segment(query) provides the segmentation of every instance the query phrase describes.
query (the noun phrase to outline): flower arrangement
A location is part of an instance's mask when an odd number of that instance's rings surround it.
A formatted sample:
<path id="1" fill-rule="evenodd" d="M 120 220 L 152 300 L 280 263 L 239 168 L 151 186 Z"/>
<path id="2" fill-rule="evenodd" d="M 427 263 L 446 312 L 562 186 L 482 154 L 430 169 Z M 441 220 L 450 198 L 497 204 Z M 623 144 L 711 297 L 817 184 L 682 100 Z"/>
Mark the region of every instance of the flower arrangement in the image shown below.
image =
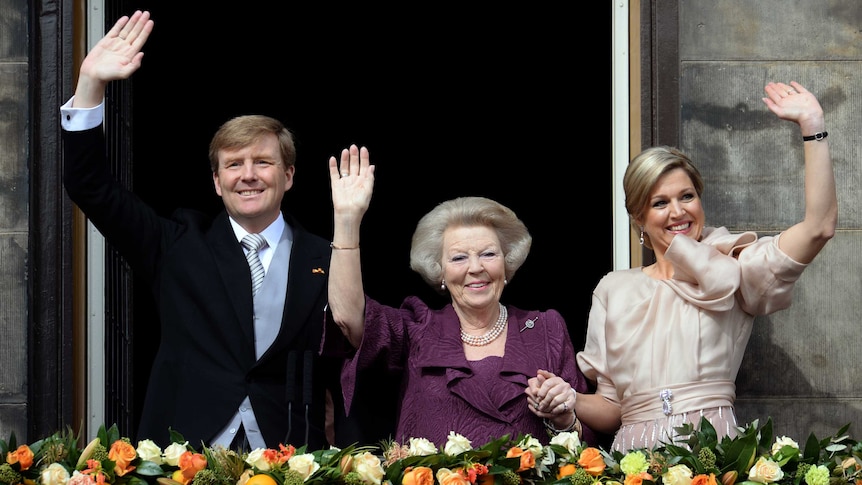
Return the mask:
<path id="1" fill-rule="evenodd" d="M 71 428 L 30 444 L 17 445 L 14 433 L 7 442 L 0 439 L 0 485 L 388 485 L 562 485 L 862 485 L 862 445 L 848 435 L 849 424 L 830 437 L 819 441 L 812 433 L 802 449 L 791 437 L 773 437 L 771 418 L 761 427 L 758 420 L 738 429 L 738 436 L 719 438 L 709 422 L 703 419 L 696 428 L 690 424 L 676 429 L 682 437 L 653 449 L 638 449 L 624 453 L 606 451 L 581 442 L 576 432 L 555 434 L 546 446 L 533 436 L 502 437 L 476 448 L 462 435 L 451 431 L 445 445 L 439 448 L 424 438 L 413 438 L 402 444 L 391 440 L 376 446 L 354 446 L 313 451 L 282 444 L 278 449 L 257 449 L 244 453 L 219 447 L 195 449 L 178 433 L 171 430 L 171 444 L 163 450 L 146 438 L 133 446 L 128 438 L 121 437 L 116 427 L 101 427 L 96 438 L 81 449 Z"/>

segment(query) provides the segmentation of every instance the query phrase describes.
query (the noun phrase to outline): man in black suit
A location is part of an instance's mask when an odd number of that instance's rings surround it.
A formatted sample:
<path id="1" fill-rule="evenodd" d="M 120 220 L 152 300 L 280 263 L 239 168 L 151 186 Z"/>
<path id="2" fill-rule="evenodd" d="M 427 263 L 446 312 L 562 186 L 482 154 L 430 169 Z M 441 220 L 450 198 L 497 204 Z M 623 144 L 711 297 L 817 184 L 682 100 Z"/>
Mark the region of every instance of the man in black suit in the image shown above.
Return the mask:
<path id="1" fill-rule="evenodd" d="M 227 121 L 214 136 L 210 149 L 214 186 L 226 209 L 214 218 L 197 211 L 180 209 L 167 219 L 117 183 L 109 172 L 102 127 L 105 90 L 109 82 L 128 78 L 142 65 L 142 48 L 154 26 L 148 12 L 137 11 L 130 17 L 122 17 L 86 56 L 81 66 L 75 95 L 61 107 L 65 161 L 64 182 L 68 195 L 129 263 L 138 276 L 150 282 L 161 324 L 161 339 L 150 377 L 138 436 L 166 446 L 170 428 L 182 433 L 192 446 L 222 445 L 234 448 L 277 448 L 278 444 L 308 445 L 310 450 L 325 449 L 330 443 L 326 436 L 326 391 L 330 391 L 338 404 L 341 394 L 338 385 L 339 356 L 320 352 L 327 298 L 327 277 L 331 251 L 329 242 L 304 230 L 291 216 L 281 211 L 282 196 L 292 187 L 296 154 L 291 133 L 278 121 L 264 116 L 243 116 Z M 247 234 L 259 234 L 265 242 L 257 255 L 248 259 L 242 241 Z M 265 276 L 259 290 L 253 289 L 251 264 L 259 259 Z"/>

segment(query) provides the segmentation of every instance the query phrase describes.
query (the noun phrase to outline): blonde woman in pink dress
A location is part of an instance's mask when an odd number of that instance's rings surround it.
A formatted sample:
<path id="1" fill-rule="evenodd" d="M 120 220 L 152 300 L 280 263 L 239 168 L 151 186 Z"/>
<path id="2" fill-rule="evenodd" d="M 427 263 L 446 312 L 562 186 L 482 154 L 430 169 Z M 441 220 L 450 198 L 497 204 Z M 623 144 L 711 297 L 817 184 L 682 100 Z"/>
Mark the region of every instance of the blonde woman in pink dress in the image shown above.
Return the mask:
<path id="1" fill-rule="evenodd" d="M 643 245 L 654 251 L 656 262 L 647 266 L 609 272 L 598 284 L 593 293 L 585 347 L 576 358 L 586 377 L 595 383 L 605 411 L 589 422 L 598 431 L 615 434 L 612 449 L 624 452 L 638 448 L 653 448 L 675 441 L 674 428 L 688 422 L 697 426 L 702 416 L 708 418 L 720 436 L 735 436 L 737 423 L 734 411 L 735 381 L 756 315 L 767 315 L 791 306 L 794 283 L 835 233 L 838 211 L 835 183 L 823 111 L 816 97 L 797 82 L 766 84 L 764 102 L 772 114 L 799 125 L 804 151 L 804 219 L 776 235 L 760 237 L 754 232 L 730 233 L 724 227 L 706 227 L 701 198 L 704 186 L 700 173 L 685 154 L 672 147 L 653 147 L 642 152 L 629 164 L 623 181 L 629 218 Z M 791 169 L 773 161 L 777 170 Z"/>

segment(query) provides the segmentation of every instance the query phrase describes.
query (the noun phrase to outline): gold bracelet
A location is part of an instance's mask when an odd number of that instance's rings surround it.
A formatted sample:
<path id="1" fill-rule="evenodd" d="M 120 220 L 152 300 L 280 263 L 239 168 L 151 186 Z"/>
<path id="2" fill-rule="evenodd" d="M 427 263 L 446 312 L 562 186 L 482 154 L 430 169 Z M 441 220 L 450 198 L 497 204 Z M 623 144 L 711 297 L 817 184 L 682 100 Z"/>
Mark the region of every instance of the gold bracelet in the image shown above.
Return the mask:
<path id="1" fill-rule="evenodd" d="M 355 250 L 359 249 L 359 244 L 355 247 L 343 247 L 335 245 L 334 242 L 331 242 L 330 245 L 331 248 L 337 250 Z"/>

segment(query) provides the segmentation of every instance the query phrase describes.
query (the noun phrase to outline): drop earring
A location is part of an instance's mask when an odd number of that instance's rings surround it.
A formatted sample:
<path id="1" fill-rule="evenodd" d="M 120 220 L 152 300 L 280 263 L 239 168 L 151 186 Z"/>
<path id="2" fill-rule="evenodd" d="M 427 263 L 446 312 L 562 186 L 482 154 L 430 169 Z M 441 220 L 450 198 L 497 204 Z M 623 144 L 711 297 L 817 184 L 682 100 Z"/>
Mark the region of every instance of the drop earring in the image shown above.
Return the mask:
<path id="1" fill-rule="evenodd" d="M 508 283 L 508 279 L 504 279 L 504 285 L 507 285 Z"/>
<path id="2" fill-rule="evenodd" d="M 644 234 L 643 227 L 642 225 L 639 239 L 639 243 L 642 247 L 644 244 Z"/>
<path id="3" fill-rule="evenodd" d="M 440 289 L 443 291 L 445 291 L 446 287 L 445 284 L 445 280 L 442 280 L 441 282 Z"/>

